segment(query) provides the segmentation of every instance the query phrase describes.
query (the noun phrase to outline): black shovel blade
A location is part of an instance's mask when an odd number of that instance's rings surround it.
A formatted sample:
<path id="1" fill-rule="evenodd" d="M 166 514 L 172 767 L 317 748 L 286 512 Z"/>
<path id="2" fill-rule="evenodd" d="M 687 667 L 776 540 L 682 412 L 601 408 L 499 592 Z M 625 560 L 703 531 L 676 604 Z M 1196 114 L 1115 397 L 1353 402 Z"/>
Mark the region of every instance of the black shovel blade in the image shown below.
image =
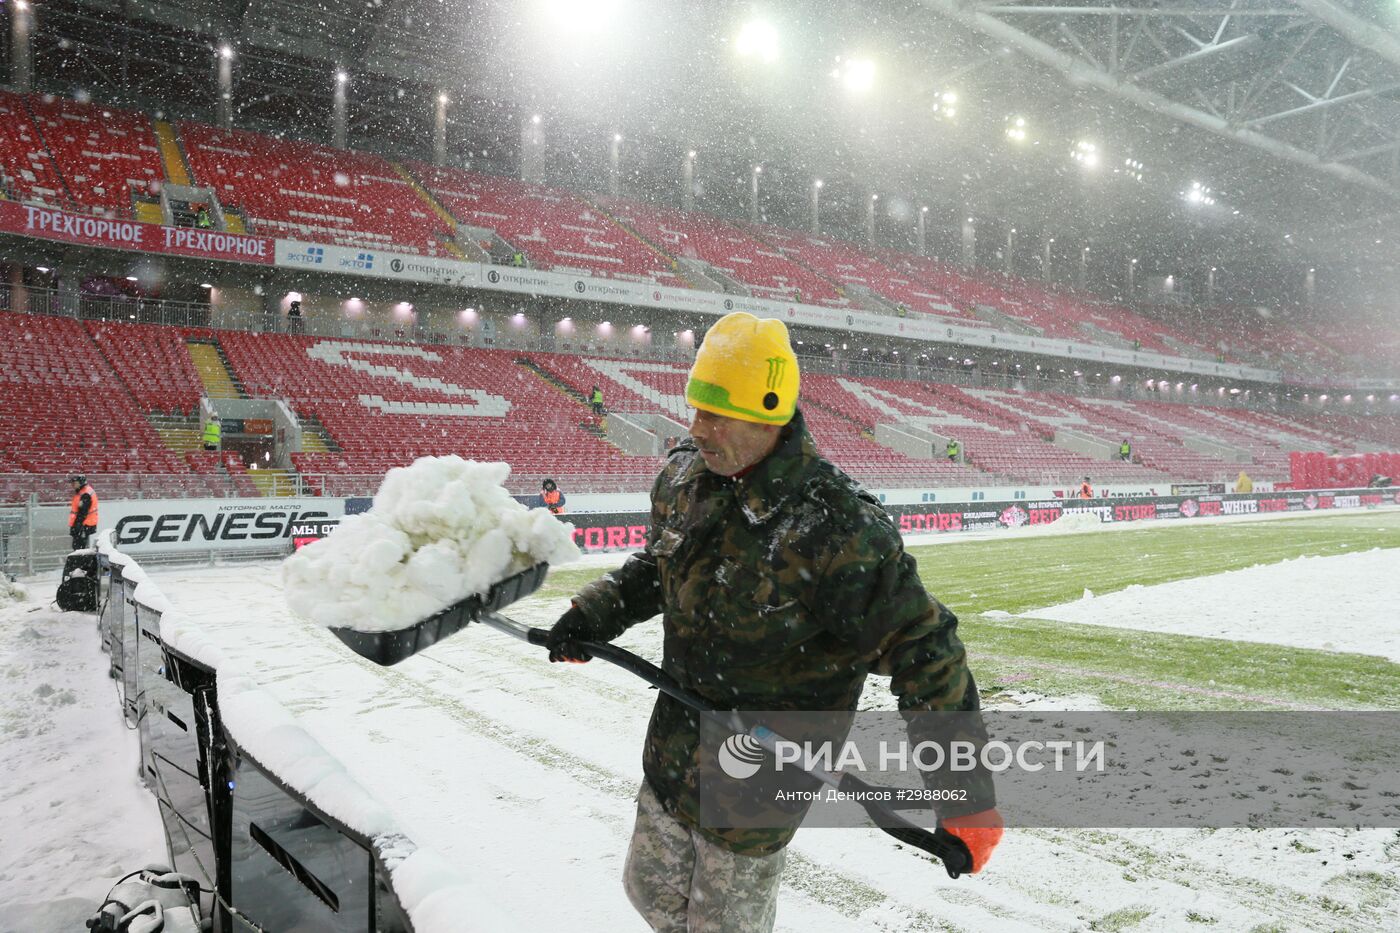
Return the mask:
<path id="1" fill-rule="evenodd" d="M 495 612 L 535 592 L 542 585 L 548 570 L 548 563 L 540 563 L 495 583 L 486 594 L 470 596 L 419 622 L 397 630 L 368 632 L 334 626 L 329 630 L 358 655 L 383 666 L 394 665 L 463 629 L 485 612 Z"/>

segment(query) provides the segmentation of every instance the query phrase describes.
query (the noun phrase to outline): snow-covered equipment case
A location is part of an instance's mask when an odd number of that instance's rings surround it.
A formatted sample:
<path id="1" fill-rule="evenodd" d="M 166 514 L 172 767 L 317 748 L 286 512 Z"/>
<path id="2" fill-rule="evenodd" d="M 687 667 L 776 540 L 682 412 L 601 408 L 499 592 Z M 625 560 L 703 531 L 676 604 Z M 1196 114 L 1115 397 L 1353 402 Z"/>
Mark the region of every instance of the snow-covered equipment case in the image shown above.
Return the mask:
<path id="1" fill-rule="evenodd" d="M 200 903 L 200 885 L 194 877 L 168 871 L 164 866 L 151 866 L 123 877 L 109 892 L 99 911 L 86 921 L 86 927 L 94 933 L 199 933 L 210 928 L 201 920 Z"/>
<path id="2" fill-rule="evenodd" d="M 89 550 L 71 552 L 66 559 L 62 575 L 56 594 L 56 604 L 61 611 L 96 612 L 99 581 L 96 551 Z"/>
<path id="3" fill-rule="evenodd" d="M 496 611 L 535 592 L 542 585 L 548 570 L 548 563 L 540 563 L 496 582 L 486 593 L 470 596 L 427 618 L 410 626 L 390 631 L 362 631 L 341 627 L 332 627 L 331 631 L 348 647 L 358 655 L 384 666 L 396 664 L 454 634 L 487 613 Z"/>

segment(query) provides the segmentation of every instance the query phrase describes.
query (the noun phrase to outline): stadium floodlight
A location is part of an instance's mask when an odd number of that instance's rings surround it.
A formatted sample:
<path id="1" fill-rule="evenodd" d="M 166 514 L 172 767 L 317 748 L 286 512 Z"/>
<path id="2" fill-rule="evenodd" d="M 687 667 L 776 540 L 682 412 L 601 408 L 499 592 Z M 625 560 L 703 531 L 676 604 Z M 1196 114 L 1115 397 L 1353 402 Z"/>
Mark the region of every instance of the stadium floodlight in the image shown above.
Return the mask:
<path id="1" fill-rule="evenodd" d="M 876 194 L 872 194 L 870 198 L 872 202 L 878 201 L 880 195 Z"/>
<path id="2" fill-rule="evenodd" d="M 824 183 L 822 179 L 818 178 L 815 179 L 813 184 L 816 189 L 820 189 L 824 187 Z"/>
<path id="3" fill-rule="evenodd" d="M 51 270 L 49 267 L 41 266 L 35 266 L 36 270 L 41 273 L 47 273 Z"/>
<path id="4" fill-rule="evenodd" d="M 687 156 L 688 158 L 694 160 L 697 156 L 697 151 L 692 149 L 688 151 Z"/>
<path id="5" fill-rule="evenodd" d="M 931 107 L 932 111 L 936 119 L 946 119 L 950 120 L 956 117 L 957 113 L 958 95 L 953 91 L 944 91 L 937 95 L 935 100 Z"/>
<path id="6" fill-rule="evenodd" d="M 126 281 L 133 282 L 138 281 L 138 277 L 133 275 L 125 277 Z"/>
<path id="7" fill-rule="evenodd" d="M 544 13 L 552 24 L 560 31 L 575 35 L 584 33 L 593 34 L 600 33 L 609 27 L 621 5 L 621 0 L 545 0 Z"/>
<path id="8" fill-rule="evenodd" d="M 1027 138 L 1027 126 L 1025 118 L 1020 116 L 1008 117 L 1008 125 L 1006 129 L 1006 134 L 1007 138 L 1016 143 L 1024 142 Z"/>
<path id="9" fill-rule="evenodd" d="M 1097 145 L 1093 142 L 1080 140 L 1076 143 L 1071 153 L 1072 158 L 1087 169 L 1094 169 L 1099 165 L 1100 157 Z"/>
<path id="10" fill-rule="evenodd" d="M 927 206 L 921 206 L 920 211 L 922 213 L 927 213 L 929 209 Z"/>
<path id="11" fill-rule="evenodd" d="M 439 103 L 445 105 L 449 103 L 449 96 L 445 93 L 440 93 L 437 98 Z"/>
<path id="12" fill-rule="evenodd" d="M 219 48 L 219 53 L 222 58 L 226 60 L 231 60 L 234 56 L 234 51 L 230 44 L 225 43 Z"/>
<path id="13" fill-rule="evenodd" d="M 335 74 L 335 79 L 338 84 L 344 84 L 348 82 L 349 76 L 347 72 L 343 70 L 338 70 Z"/>
<path id="14" fill-rule="evenodd" d="M 866 58 L 849 58 L 843 62 L 839 71 L 841 81 L 847 90 L 853 93 L 860 94 L 868 92 L 874 87 L 876 68 L 874 61 Z"/>
<path id="15" fill-rule="evenodd" d="M 1216 203 L 1210 188 L 1203 185 L 1199 182 L 1193 181 L 1189 190 L 1183 193 L 1183 197 L 1191 204 L 1201 204 L 1207 206 L 1211 206 Z"/>
<path id="16" fill-rule="evenodd" d="M 19 11 L 24 11 L 28 9 L 28 3 L 24 0 L 15 0 L 15 9 Z"/>
<path id="17" fill-rule="evenodd" d="M 779 48 L 778 33 L 771 23 L 763 20 L 751 20 L 742 26 L 735 41 L 735 51 L 739 56 L 770 64 L 779 58 Z"/>
<path id="18" fill-rule="evenodd" d="M 967 217 L 966 219 L 966 223 L 968 224 L 972 224 L 975 222 L 973 217 Z"/>
<path id="19" fill-rule="evenodd" d="M 210 283 L 200 283 L 200 287 L 204 289 L 209 289 L 211 290 L 215 287 Z"/>
<path id="20" fill-rule="evenodd" d="M 624 137 L 619 133 L 613 133 L 613 143 L 620 143 Z"/>
<path id="21" fill-rule="evenodd" d="M 537 114 L 533 114 L 531 118 L 532 124 L 537 125 L 541 124 L 542 119 L 541 115 Z"/>

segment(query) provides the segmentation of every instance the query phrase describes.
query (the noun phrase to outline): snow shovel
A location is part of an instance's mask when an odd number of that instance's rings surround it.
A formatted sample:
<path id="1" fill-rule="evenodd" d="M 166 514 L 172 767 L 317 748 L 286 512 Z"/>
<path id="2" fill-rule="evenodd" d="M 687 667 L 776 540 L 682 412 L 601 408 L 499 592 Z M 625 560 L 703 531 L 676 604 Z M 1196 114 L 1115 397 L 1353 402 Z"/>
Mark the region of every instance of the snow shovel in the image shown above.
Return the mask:
<path id="1" fill-rule="evenodd" d="M 540 588 L 549 565 L 541 563 L 496 583 L 486 594 L 468 598 L 412 626 L 389 632 L 364 632 L 342 628 L 331 629 L 349 648 L 367 659 L 386 666 L 397 663 L 478 621 L 536 646 L 545 646 L 549 631 L 531 627 L 498 614 L 498 610 Z M 850 773 L 799 763 L 808 774 L 830 788 L 852 795 L 884 831 L 901 842 L 939 858 L 952 879 L 972 869 L 971 853 L 959 839 L 941 827 L 932 832 L 916 825 L 878 799 L 877 788 Z M 631 672 L 699 714 L 716 719 L 737 733 L 748 734 L 772 754 L 783 737 L 764 727 L 746 725 L 737 712 L 718 710 L 702 697 L 685 688 L 658 667 L 631 652 L 608 643 L 580 643 L 592 655 Z"/>

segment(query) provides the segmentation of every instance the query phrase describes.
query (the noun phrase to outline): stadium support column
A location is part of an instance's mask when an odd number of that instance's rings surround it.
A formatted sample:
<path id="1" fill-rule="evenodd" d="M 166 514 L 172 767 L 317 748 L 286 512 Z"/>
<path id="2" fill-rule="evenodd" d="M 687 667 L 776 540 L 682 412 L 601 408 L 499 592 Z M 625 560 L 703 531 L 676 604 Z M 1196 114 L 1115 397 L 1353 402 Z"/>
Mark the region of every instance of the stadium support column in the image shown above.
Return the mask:
<path id="1" fill-rule="evenodd" d="M 1304 280 L 1304 286 L 1305 302 L 1307 306 L 1311 307 L 1315 305 L 1316 289 L 1315 272 L 1315 268 L 1309 268 L 1306 273 Z"/>
<path id="2" fill-rule="evenodd" d="M 1008 275 L 1013 273 L 1014 269 L 1014 249 L 1016 232 L 1016 228 L 1013 227 L 1008 230 L 1005 248 L 1004 266 L 1004 270 Z"/>
<path id="3" fill-rule="evenodd" d="M 695 184 L 694 177 L 695 162 L 697 155 L 696 150 L 689 150 L 683 159 L 681 177 L 681 198 L 682 210 L 688 212 L 694 209 Z"/>
<path id="4" fill-rule="evenodd" d="M 228 45 L 224 45 L 219 50 L 216 60 L 216 120 L 219 126 L 225 129 L 232 129 L 232 112 L 233 78 L 232 71 L 233 49 Z"/>
<path id="5" fill-rule="evenodd" d="M 971 268 L 975 265 L 976 247 L 976 235 L 975 222 L 972 217 L 967 217 L 962 225 L 962 238 L 961 261 L 962 267 Z"/>
<path id="6" fill-rule="evenodd" d="M 441 93 L 437 96 L 436 103 L 434 125 L 433 150 L 433 165 L 443 166 L 446 162 L 447 140 L 447 111 L 449 99 L 445 93 Z"/>
<path id="7" fill-rule="evenodd" d="M 542 158 L 544 146 L 542 119 L 538 113 L 523 118 L 521 129 L 520 166 L 520 180 L 530 183 L 538 183 L 542 177 Z"/>
<path id="8" fill-rule="evenodd" d="M 760 218 L 758 197 L 759 187 L 759 177 L 762 171 L 762 165 L 756 165 L 752 168 L 751 175 L 750 198 L 750 221 L 754 223 L 758 223 Z"/>
<path id="9" fill-rule="evenodd" d="M 1077 286 L 1081 291 L 1085 289 L 1087 285 L 1088 261 L 1091 250 L 1090 246 L 1085 246 L 1081 251 L 1080 261 L 1079 265 Z"/>
<path id="10" fill-rule="evenodd" d="M 341 70 L 335 74 L 333 105 L 333 146 L 339 149 L 347 149 L 347 95 L 348 75 L 345 71 Z"/>
<path id="11" fill-rule="evenodd" d="M 819 235 L 820 231 L 820 194 L 823 184 L 822 179 L 814 179 L 811 191 L 811 208 L 810 231 L 813 236 Z"/>
<path id="12" fill-rule="evenodd" d="M 878 194 L 872 193 L 867 201 L 866 218 L 866 243 L 868 248 L 874 249 L 875 245 L 875 233 L 876 205 L 878 201 Z"/>
<path id="13" fill-rule="evenodd" d="M 1213 304 L 1215 299 L 1215 286 L 1216 274 L 1218 267 L 1213 266 L 1209 269 L 1207 281 L 1207 304 Z"/>
<path id="14" fill-rule="evenodd" d="M 12 41 L 11 64 L 9 78 L 10 83 L 17 92 L 26 93 L 32 89 L 32 67 L 30 34 L 32 19 L 28 0 L 15 0 L 11 9 Z"/>
<path id="15" fill-rule="evenodd" d="M 1048 282 L 1051 280 L 1052 268 L 1052 246 L 1055 241 L 1053 237 L 1047 237 L 1044 246 L 1042 262 L 1042 272 L 1041 277 L 1043 281 Z"/>
<path id="16" fill-rule="evenodd" d="M 919 211 L 917 219 L 917 250 L 919 255 L 923 256 L 927 256 L 926 229 L 926 221 L 928 210 L 928 206 L 922 206 Z"/>

